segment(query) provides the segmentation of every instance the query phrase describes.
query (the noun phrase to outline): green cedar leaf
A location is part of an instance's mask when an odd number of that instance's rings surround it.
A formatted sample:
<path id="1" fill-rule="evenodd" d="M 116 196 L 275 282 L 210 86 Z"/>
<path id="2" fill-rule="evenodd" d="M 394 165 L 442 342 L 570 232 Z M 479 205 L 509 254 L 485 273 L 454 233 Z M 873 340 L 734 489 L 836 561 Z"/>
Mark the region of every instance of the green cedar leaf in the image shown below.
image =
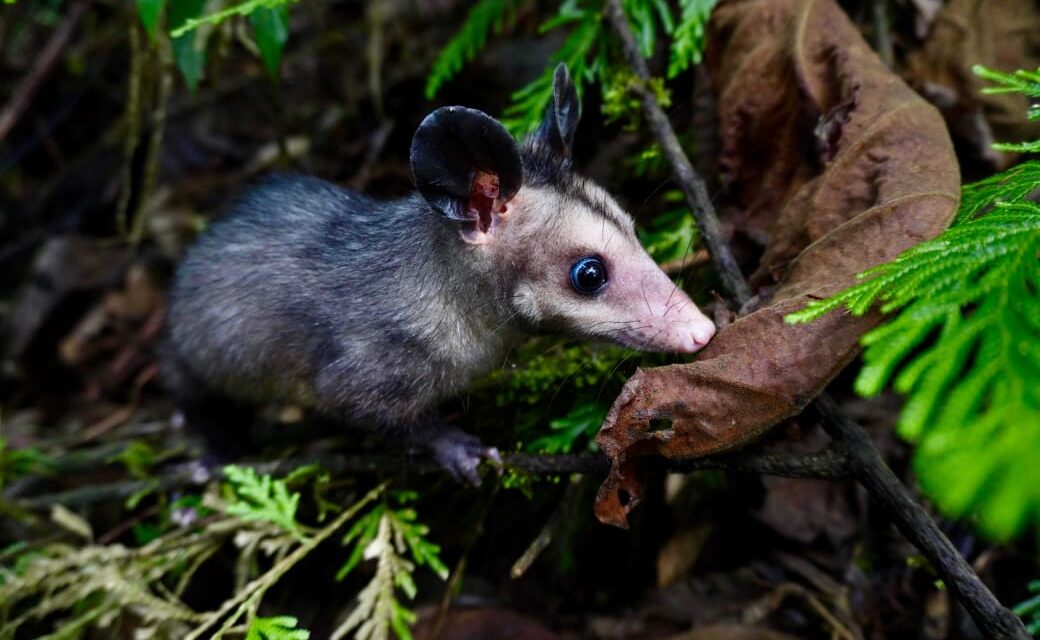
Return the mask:
<path id="1" fill-rule="evenodd" d="M 268 475 L 259 475 L 251 468 L 230 465 L 223 468 L 235 497 L 225 508 L 225 512 L 245 520 L 266 521 L 275 524 L 298 538 L 303 539 L 303 534 L 296 517 L 300 494 L 289 491 L 284 481 L 274 479 Z"/>
<path id="2" fill-rule="evenodd" d="M 1031 141 L 1033 142 L 1013 143 L 1000 143 L 992 145 L 993 148 L 997 150 L 1018 153 L 1035 153 L 1040 152 L 1040 141 Z"/>
<path id="3" fill-rule="evenodd" d="M 258 617 L 252 619 L 247 630 L 246 640 L 309 640 L 310 632 L 305 629 L 297 628 L 298 619 L 290 616 L 277 616 L 264 618 Z"/>
<path id="4" fill-rule="evenodd" d="M 601 402 L 579 403 L 564 416 L 550 421 L 550 432 L 531 441 L 527 446 L 527 450 L 533 452 L 554 454 L 569 453 L 577 442 L 584 436 L 592 437 L 604 421 L 609 405 Z"/>
<path id="5" fill-rule="evenodd" d="M 647 252 L 659 263 L 675 260 L 683 257 L 690 253 L 696 245 L 698 233 L 695 221 L 689 209 L 685 208 L 670 210 L 655 217 L 646 229 L 639 229 L 640 240 Z"/>
<path id="6" fill-rule="evenodd" d="M 399 638 L 412 638 L 409 626 L 415 622 L 415 614 L 398 600 L 397 591 L 410 600 L 416 597 L 418 589 L 412 574 L 417 566 L 426 565 L 445 580 L 449 571 L 439 558 L 440 547 L 426 539 L 430 529 L 419 521 L 416 510 L 406 505 L 416 499 L 416 493 L 400 491 L 389 497 L 402 507 L 395 508 L 390 505 L 390 500 L 385 500 L 356 521 L 343 538 L 343 544 L 354 545 L 350 556 L 337 575 L 337 579 L 342 579 L 363 559 L 376 561 L 376 570 L 370 581 L 359 594 L 357 605 L 348 617 L 330 636 L 335 640 L 352 631 L 358 640 L 386 639 L 391 628 Z M 408 560 L 404 554 L 409 554 L 414 562 Z"/>
<path id="7" fill-rule="evenodd" d="M 946 512 L 956 516 L 974 515 L 985 532 L 999 540 L 1010 539 L 1031 523 L 1040 523 L 1040 401 L 1040 241 L 1040 206 L 1023 198 L 1038 185 L 1033 167 L 1018 167 L 983 186 L 969 185 L 965 192 L 989 190 L 991 211 L 978 215 L 985 207 L 976 194 L 964 200 L 958 223 L 937 238 L 906 251 L 892 262 L 870 270 L 866 281 L 790 316 L 788 321 L 811 318 L 843 305 L 860 315 L 879 302 L 883 311 L 896 312 L 888 322 L 864 336 L 864 364 L 856 383 L 857 392 L 869 396 L 891 385 L 908 397 L 899 421 L 900 434 L 918 444 L 914 463 L 923 487 Z"/>
<path id="8" fill-rule="evenodd" d="M 706 43 L 706 27 L 716 0 L 680 0 L 680 20 L 673 33 L 673 40 L 670 52 L 667 76 L 672 79 L 685 70 L 692 64 L 700 63 Z"/>
<path id="9" fill-rule="evenodd" d="M 427 99 L 433 99 L 441 87 L 452 78 L 485 47 L 489 32 L 500 33 L 506 25 L 515 21 L 517 0 L 479 0 L 472 6 L 460 30 L 442 49 L 433 64 L 426 84 L 425 93 Z"/>
<path id="10" fill-rule="evenodd" d="M 559 14 L 542 25 L 539 31 L 544 32 L 564 26 L 573 26 L 573 30 L 564 41 L 560 48 L 552 57 L 551 62 L 537 79 L 512 94 L 512 104 L 506 109 L 502 122 L 513 135 L 528 134 L 537 128 L 552 98 L 555 66 L 562 61 L 567 65 L 578 92 L 582 94 L 585 84 L 600 78 L 606 67 L 606 40 L 604 36 L 602 11 L 598 8 L 580 8 L 577 2 L 569 1 L 561 6 Z"/>

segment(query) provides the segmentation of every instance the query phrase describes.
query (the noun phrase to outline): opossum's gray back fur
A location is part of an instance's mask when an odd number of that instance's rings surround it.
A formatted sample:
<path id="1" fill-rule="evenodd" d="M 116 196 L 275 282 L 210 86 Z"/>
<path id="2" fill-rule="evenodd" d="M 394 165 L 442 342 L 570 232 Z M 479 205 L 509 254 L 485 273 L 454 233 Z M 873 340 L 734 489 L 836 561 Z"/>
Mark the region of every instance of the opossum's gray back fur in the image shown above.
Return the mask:
<path id="1" fill-rule="evenodd" d="M 504 299 L 507 288 L 469 247 L 459 246 L 457 225 L 440 217 L 418 196 L 394 202 L 378 202 L 316 178 L 279 175 L 246 193 L 223 219 L 213 224 L 191 249 L 180 267 L 171 297 L 168 327 L 168 377 L 176 381 L 191 378 L 209 389 L 252 401 L 283 399 L 306 402 L 346 420 L 387 425 L 413 422 L 436 400 L 461 388 L 476 374 L 497 363 L 511 337 L 506 334 L 509 311 Z"/>

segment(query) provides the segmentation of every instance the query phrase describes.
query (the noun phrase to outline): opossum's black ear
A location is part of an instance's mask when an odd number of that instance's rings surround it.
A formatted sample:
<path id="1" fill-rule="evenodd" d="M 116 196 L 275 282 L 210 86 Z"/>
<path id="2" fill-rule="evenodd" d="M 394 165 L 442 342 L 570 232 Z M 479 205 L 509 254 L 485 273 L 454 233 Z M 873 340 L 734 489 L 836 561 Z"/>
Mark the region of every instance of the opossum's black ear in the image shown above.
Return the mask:
<path id="1" fill-rule="evenodd" d="M 423 197 L 440 213 L 450 219 L 475 223 L 486 231 L 490 227 L 492 219 L 519 190 L 522 180 L 522 166 L 517 143 L 499 122 L 479 110 L 456 106 L 438 108 L 424 119 L 414 135 L 411 147 L 411 164 L 415 185 Z"/>
<path id="2" fill-rule="evenodd" d="M 560 62 L 554 73 L 553 94 L 552 103 L 548 106 L 543 122 L 534 134 L 537 143 L 543 145 L 565 161 L 570 159 L 574 135 L 580 118 L 580 103 L 575 85 L 565 64 Z"/>

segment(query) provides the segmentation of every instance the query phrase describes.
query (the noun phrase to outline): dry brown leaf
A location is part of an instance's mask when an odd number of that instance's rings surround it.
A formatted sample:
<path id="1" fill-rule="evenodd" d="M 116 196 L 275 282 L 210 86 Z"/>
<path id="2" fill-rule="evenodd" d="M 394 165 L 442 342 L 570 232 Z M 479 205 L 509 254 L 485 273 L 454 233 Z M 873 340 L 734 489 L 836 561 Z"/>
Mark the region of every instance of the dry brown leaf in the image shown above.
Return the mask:
<path id="1" fill-rule="evenodd" d="M 908 56 L 908 74 L 914 86 L 941 109 L 955 135 L 971 145 L 980 157 L 998 169 L 1009 165 L 1018 155 L 993 151 L 989 146 L 994 141 L 1017 142 L 1040 138 L 1040 123 L 1027 120 L 1027 98 L 1020 94 L 983 95 L 980 91 L 987 84 L 970 71 L 976 63 L 1005 73 L 1019 69 L 1033 70 L 1040 66 L 1040 7 L 1032 0 L 951 0 L 938 14 L 935 25 L 923 48 Z"/>
<path id="2" fill-rule="evenodd" d="M 721 330 L 695 362 L 638 371 L 622 390 L 596 440 L 614 465 L 597 498 L 596 512 L 601 521 L 623 527 L 642 492 L 638 458 L 652 454 L 680 460 L 725 451 L 747 444 L 779 421 L 800 412 L 857 353 L 859 337 L 878 322 L 878 315 L 854 318 L 837 311 L 809 325 L 785 325 L 784 316 L 852 284 L 856 274 L 940 233 L 952 218 L 960 196 L 957 160 L 940 114 L 883 65 L 833 0 L 740 0 L 719 3 L 712 18 L 707 63 L 718 99 L 722 154 L 719 162 L 729 189 L 722 209 L 768 228 L 770 240 L 751 284 L 761 288 L 777 286 L 769 303 Z"/>

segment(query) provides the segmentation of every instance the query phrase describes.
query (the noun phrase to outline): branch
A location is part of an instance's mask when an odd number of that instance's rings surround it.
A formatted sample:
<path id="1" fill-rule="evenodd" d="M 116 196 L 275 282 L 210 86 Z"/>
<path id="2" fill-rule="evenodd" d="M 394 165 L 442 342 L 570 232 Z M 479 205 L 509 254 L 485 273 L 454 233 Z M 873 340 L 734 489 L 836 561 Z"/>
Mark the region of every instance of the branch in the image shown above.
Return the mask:
<path id="1" fill-rule="evenodd" d="M 12 94 L 11 98 L 0 114 L 0 142 L 4 139 L 15 126 L 20 118 L 31 103 L 33 98 L 55 66 L 74 33 L 88 6 L 88 2 L 78 2 L 71 7 L 62 23 L 52 35 L 35 61 L 28 75 L 24 77 Z"/>
<path id="2" fill-rule="evenodd" d="M 927 558 L 946 585 L 968 612 L 987 638 L 1030 638 L 1019 618 L 1000 604 L 959 552 L 939 528 L 922 506 L 916 502 L 884 461 L 873 442 L 864 429 L 849 418 L 828 394 L 822 394 L 814 404 L 824 418 L 824 427 L 834 440 L 848 452 L 852 473 L 868 492 L 889 514 L 902 534 Z"/>
<path id="3" fill-rule="evenodd" d="M 849 475 L 847 456 L 832 450 L 806 455 L 785 455 L 748 452 L 680 461 L 656 460 L 649 468 L 662 472 L 688 473 L 699 469 L 714 469 L 801 478 L 841 478 Z M 16 498 L 9 492 L 5 497 L 24 509 L 45 510 L 56 504 L 77 507 L 113 500 L 124 500 L 143 491 L 161 492 L 205 485 L 213 479 L 213 471 L 193 461 L 169 466 L 156 479 L 130 480 L 83 487 L 29 497 Z M 442 467 L 430 457 L 372 453 L 312 455 L 269 462 L 265 461 L 243 462 L 240 466 L 249 467 L 261 474 L 283 476 L 302 466 L 317 464 L 331 473 L 399 473 L 420 474 L 443 473 Z M 503 467 L 531 475 L 606 474 L 610 464 L 607 458 L 599 453 L 552 455 L 509 453 L 503 455 Z"/>
<path id="4" fill-rule="evenodd" d="M 646 89 L 645 83 L 651 79 L 649 70 L 625 16 L 619 1 L 607 1 L 606 13 L 622 46 L 625 57 L 642 82 L 636 89 L 642 99 L 645 115 L 674 173 L 688 205 L 693 213 L 698 229 L 719 274 L 725 288 L 732 298 L 742 305 L 751 297 L 748 285 L 726 241 L 705 184 L 693 167 L 683 150 L 667 117 L 652 91 Z"/>
<path id="5" fill-rule="evenodd" d="M 850 470 L 869 493 L 891 516 L 900 530 L 926 557 L 986 637 L 1028 640 L 1029 636 L 1019 618 L 1000 604 L 921 506 L 915 502 L 907 490 L 887 465 L 878 449 L 863 428 L 848 417 L 831 397 L 824 392 L 814 403 L 824 417 L 825 428 L 839 447 L 848 452 Z M 675 132 L 652 92 L 642 89 L 641 94 L 645 115 L 667 158 L 689 204 L 706 245 L 726 288 L 741 307 L 750 299 L 750 289 L 721 233 L 721 227 L 702 180 L 693 168 L 681 147 Z M 628 63 L 645 84 L 650 78 L 648 67 L 640 52 L 619 0 L 606 0 L 606 14 L 621 44 Z"/>

